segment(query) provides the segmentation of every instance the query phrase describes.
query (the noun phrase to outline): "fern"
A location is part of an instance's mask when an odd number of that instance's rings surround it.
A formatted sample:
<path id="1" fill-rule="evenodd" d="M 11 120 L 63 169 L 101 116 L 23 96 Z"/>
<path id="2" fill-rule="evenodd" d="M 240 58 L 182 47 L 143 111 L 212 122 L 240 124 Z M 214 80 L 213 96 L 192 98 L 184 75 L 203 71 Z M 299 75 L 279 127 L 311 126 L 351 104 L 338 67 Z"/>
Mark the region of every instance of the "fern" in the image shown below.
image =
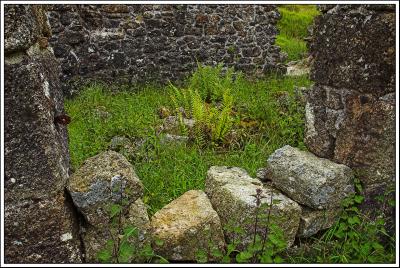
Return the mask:
<path id="1" fill-rule="evenodd" d="M 234 80 L 235 73 L 232 68 L 227 69 L 223 75 L 223 65 L 219 64 L 218 66 L 214 67 L 198 65 L 198 68 L 189 81 L 189 88 L 185 89 L 179 89 L 171 84 L 170 85 L 171 90 L 169 94 L 176 113 L 179 117 L 181 131 L 185 136 L 189 132 L 189 136 L 193 140 L 202 147 L 211 142 L 218 144 L 223 143 L 226 136 L 232 129 L 234 125 L 234 120 L 232 116 L 232 112 L 234 104 L 234 99 L 232 94 L 232 90 L 235 86 L 236 80 Z M 183 120 L 185 116 L 189 116 L 195 120 L 195 126 L 189 131 L 184 124 Z M 212 103 L 217 101 L 222 103 L 220 108 L 212 107 Z M 183 107 L 184 114 L 181 112 Z"/>

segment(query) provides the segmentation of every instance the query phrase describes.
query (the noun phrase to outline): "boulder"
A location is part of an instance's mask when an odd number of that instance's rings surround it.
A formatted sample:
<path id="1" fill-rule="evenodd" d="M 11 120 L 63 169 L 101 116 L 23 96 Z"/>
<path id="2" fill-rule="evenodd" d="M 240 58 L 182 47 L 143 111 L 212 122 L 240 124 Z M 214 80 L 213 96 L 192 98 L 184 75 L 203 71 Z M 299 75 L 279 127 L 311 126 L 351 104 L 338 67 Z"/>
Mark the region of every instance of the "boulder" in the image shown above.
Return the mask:
<path id="1" fill-rule="evenodd" d="M 260 218 L 264 217 L 264 221 L 259 223 L 259 228 L 257 228 L 257 234 L 262 236 L 265 232 L 265 226 L 268 222 L 265 218 L 271 208 L 269 225 L 277 225 L 282 232 L 288 248 L 292 245 L 299 225 L 301 208 L 297 203 L 270 186 L 264 185 L 258 180 L 250 177 L 246 171 L 240 168 L 232 167 L 219 167 L 213 166 L 208 172 L 206 182 L 206 191 L 214 208 L 217 212 L 225 229 L 226 238 L 228 243 L 238 242 L 238 248 L 243 249 L 247 246 L 252 243 L 254 235 L 254 227 L 256 211 L 258 211 Z M 239 227 L 244 233 L 239 237 L 232 227 Z M 259 206 L 257 206 L 257 190 L 261 197 Z"/>
<path id="2" fill-rule="evenodd" d="M 153 247 L 156 253 L 167 259 L 175 261 L 196 261 L 196 256 L 200 250 L 207 251 L 210 246 L 218 248 L 222 252 L 225 247 L 225 243 L 222 228 L 219 217 L 212 207 L 207 195 L 203 191 L 197 190 L 190 190 L 164 207 L 153 216 L 151 220 L 152 235 L 155 240 L 161 241 L 161 243 L 156 243 Z"/>
<path id="3" fill-rule="evenodd" d="M 227 184 L 244 185 L 253 184 L 258 186 L 262 186 L 262 182 L 249 176 L 247 172 L 243 169 L 238 167 L 222 166 L 213 166 L 208 170 L 205 185 L 205 191 L 211 200 L 214 190 L 218 189 L 218 188 Z"/>
<path id="4" fill-rule="evenodd" d="M 143 195 L 143 186 L 140 180 L 134 171 L 132 166 L 125 157 L 118 153 L 113 151 L 106 151 L 87 159 L 83 164 L 70 178 L 67 188 L 72 198 L 75 205 L 82 214 L 88 223 L 94 226 L 108 225 L 110 217 L 109 209 L 111 204 L 121 202 L 124 198 L 130 203 L 134 202 Z"/>
<path id="5" fill-rule="evenodd" d="M 342 164 L 338 164 L 326 159 L 320 158 L 309 152 L 299 150 L 288 145 L 276 150 L 268 159 L 268 168 L 271 174 L 272 180 L 275 186 L 288 196 L 299 203 L 315 209 L 335 208 L 340 206 L 342 200 L 354 191 L 353 180 L 353 173 L 350 168 Z"/>
<path id="6" fill-rule="evenodd" d="M 315 234 L 320 231 L 331 227 L 337 220 L 342 210 L 340 207 L 336 208 L 321 210 L 316 210 L 303 206 L 302 207 L 302 212 L 300 220 L 299 228 L 297 234 L 298 237 L 309 237 Z"/>

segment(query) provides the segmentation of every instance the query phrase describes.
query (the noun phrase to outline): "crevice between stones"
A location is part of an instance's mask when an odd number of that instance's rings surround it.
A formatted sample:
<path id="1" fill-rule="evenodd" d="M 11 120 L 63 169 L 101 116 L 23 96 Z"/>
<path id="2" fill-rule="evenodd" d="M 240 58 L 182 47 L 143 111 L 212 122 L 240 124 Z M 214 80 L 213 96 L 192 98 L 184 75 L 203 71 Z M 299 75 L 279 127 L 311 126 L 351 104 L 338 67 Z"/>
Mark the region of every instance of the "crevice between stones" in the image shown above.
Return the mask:
<path id="1" fill-rule="evenodd" d="M 82 235 L 82 229 L 86 224 L 86 222 L 84 217 L 80 211 L 78 210 L 74 204 L 71 196 L 67 189 L 64 189 L 65 203 L 66 207 L 72 212 L 73 222 L 73 236 L 75 239 L 79 239 L 79 248 L 80 258 L 82 262 L 82 263 L 86 263 L 86 257 L 85 259 L 86 254 Z"/>

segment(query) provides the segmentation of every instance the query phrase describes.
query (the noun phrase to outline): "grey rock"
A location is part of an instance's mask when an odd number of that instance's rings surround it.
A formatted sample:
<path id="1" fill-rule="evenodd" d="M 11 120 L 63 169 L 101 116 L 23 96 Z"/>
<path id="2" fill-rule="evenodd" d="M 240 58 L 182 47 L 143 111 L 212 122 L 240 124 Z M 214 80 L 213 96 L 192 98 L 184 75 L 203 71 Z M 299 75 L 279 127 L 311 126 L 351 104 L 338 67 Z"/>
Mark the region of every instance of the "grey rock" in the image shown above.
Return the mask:
<path id="1" fill-rule="evenodd" d="M 160 140 L 161 144 L 170 143 L 186 143 L 189 139 L 189 137 L 187 136 L 174 135 L 166 133 Z"/>
<path id="2" fill-rule="evenodd" d="M 127 214 L 121 218 L 121 228 L 124 229 L 130 227 L 137 229 L 137 235 L 133 235 L 128 238 L 128 242 L 134 247 L 134 254 L 128 259 L 127 263 L 142 263 L 145 261 L 144 256 L 140 256 L 140 252 L 145 247 L 150 245 L 150 223 L 146 207 L 142 200 L 139 197 L 135 202 L 131 203 L 127 210 Z M 98 254 L 107 247 L 107 241 L 109 240 L 118 241 L 118 228 L 110 222 L 109 224 L 102 226 L 87 225 L 83 230 L 82 235 L 82 240 L 85 251 L 85 261 L 88 263 L 99 263 Z"/>
<path id="3" fill-rule="evenodd" d="M 83 215 L 88 223 L 96 227 L 108 224 L 110 217 L 109 207 L 111 204 L 121 202 L 122 199 L 126 199 L 131 203 L 135 201 L 143 195 L 143 186 L 140 180 L 137 176 L 132 167 L 125 157 L 118 153 L 113 151 L 107 151 L 87 159 L 84 163 L 70 178 L 67 188 L 72 198 L 75 205 Z"/>
<path id="4" fill-rule="evenodd" d="M 283 232 L 283 238 L 286 242 L 287 247 L 291 246 L 294 240 L 299 225 L 301 210 L 300 205 L 270 186 L 262 184 L 259 180 L 251 178 L 244 169 L 232 167 L 211 167 L 208 173 L 206 181 L 206 191 L 214 208 L 217 212 L 225 229 L 225 235 L 228 243 L 235 241 L 238 242 L 238 248 L 243 249 L 253 242 L 255 216 L 257 208 L 256 200 L 255 196 L 259 190 L 262 197 L 260 201 L 259 215 L 267 215 L 270 207 L 271 209 L 271 216 L 269 224 L 276 224 Z M 265 232 L 266 220 L 264 216 L 264 220 L 259 222 L 259 227 L 256 233 L 262 236 Z M 245 233 L 240 236 L 233 231 L 231 227 L 240 227 Z"/>
<path id="5" fill-rule="evenodd" d="M 265 181 L 269 181 L 271 180 L 270 175 L 267 168 L 261 168 L 256 171 L 256 178 L 259 179 L 259 180 L 264 182 Z"/>
<path id="6" fill-rule="evenodd" d="M 177 116 L 169 116 L 165 118 L 163 122 L 163 127 L 162 127 L 164 131 L 169 131 L 174 129 L 179 128 L 180 122 L 179 117 Z M 186 118 L 182 118 L 182 121 L 183 125 L 189 129 L 193 128 L 195 124 L 195 120 Z"/>
<path id="7" fill-rule="evenodd" d="M 151 220 L 152 232 L 153 239 L 157 239 L 163 241 L 162 245 L 155 245 L 154 249 L 156 253 L 170 260 L 179 261 L 196 261 L 196 255 L 200 250 L 207 251 L 208 247 L 214 247 L 223 252 L 225 248 L 225 242 L 219 217 L 213 208 L 207 196 L 203 191 L 197 190 L 190 190 L 164 207 L 153 216 Z M 210 261 L 214 260 L 211 257 Z"/>
<path id="8" fill-rule="evenodd" d="M 220 166 L 211 166 L 207 172 L 207 175 L 205 183 L 205 191 L 210 198 L 212 198 L 214 190 L 218 188 L 227 184 L 242 185 L 246 185 L 251 184 L 259 186 L 262 186 L 262 182 L 249 176 L 247 172 L 243 169 L 238 167 Z"/>
<path id="9" fill-rule="evenodd" d="M 342 211 L 341 207 L 334 208 L 322 210 L 316 210 L 303 206 L 302 207 L 302 212 L 300 220 L 299 228 L 297 234 L 298 237 L 309 237 L 315 234 L 320 231 L 331 227 L 338 220 L 339 216 Z"/>
<path id="10" fill-rule="evenodd" d="M 287 145 L 277 150 L 268 158 L 268 167 L 274 185 L 284 193 L 297 202 L 315 209 L 331 208 L 340 206 L 343 199 L 354 191 L 353 180 L 353 171 L 348 167 L 342 164 L 335 163 L 327 159 L 320 158 L 310 153 Z"/>

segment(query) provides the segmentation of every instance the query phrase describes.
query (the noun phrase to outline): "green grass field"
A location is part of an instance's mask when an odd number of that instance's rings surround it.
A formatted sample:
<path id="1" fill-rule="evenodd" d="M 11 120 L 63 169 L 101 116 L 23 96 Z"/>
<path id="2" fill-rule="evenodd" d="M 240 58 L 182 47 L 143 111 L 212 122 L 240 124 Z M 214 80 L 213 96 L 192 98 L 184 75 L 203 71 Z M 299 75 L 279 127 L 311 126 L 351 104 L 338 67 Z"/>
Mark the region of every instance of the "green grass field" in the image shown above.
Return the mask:
<path id="1" fill-rule="evenodd" d="M 150 216 L 174 199 L 191 189 L 203 189 L 207 170 L 214 165 L 238 166 L 245 169 L 254 177 L 257 169 L 265 166 L 268 156 L 277 149 L 287 144 L 304 149 L 303 139 L 304 131 L 304 97 L 299 87 L 309 87 L 313 83 L 305 76 L 291 77 L 271 75 L 255 80 L 235 73 L 235 79 L 231 79 L 232 73 L 222 75 L 220 67 L 201 67 L 182 85 L 176 88 L 177 94 L 173 94 L 172 86 L 157 87 L 153 86 L 130 88 L 115 92 L 100 84 L 95 84 L 83 89 L 77 97 L 65 100 L 65 108 L 73 121 L 68 125 L 70 154 L 73 169 L 78 169 L 84 160 L 107 149 L 113 136 L 123 136 L 132 140 L 145 139 L 144 145 L 137 150 L 134 156 L 128 158 L 144 185 L 145 190 L 143 200 L 147 207 Z M 298 245 L 311 245 L 311 248 L 301 247 L 295 253 L 283 254 L 281 261 L 288 263 L 384 263 L 393 262 L 395 257 L 394 240 L 390 240 L 383 246 L 380 239 L 387 236 L 382 219 L 372 223 L 356 209 L 361 197 L 349 200 L 341 219 L 331 228 L 309 239 L 297 241 Z M 301 39 L 307 36 L 307 28 L 318 13 L 314 5 L 283 5 L 279 7 L 282 17 L 279 23 L 280 34 L 277 38 L 277 43 L 288 55 L 288 61 L 301 59 L 306 53 L 305 42 Z M 172 99 L 180 95 L 180 103 L 190 102 L 185 112 L 204 121 L 206 128 L 211 132 L 225 128 L 230 130 L 211 141 L 201 142 L 208 137 L 197 132 L 190 133 L 194 139 L 187 143 L 163 143 L 158 130 L 163 121 L 159 115 L 159 109 L 163 108 L 177 115 Z M 222 118 L 223 111 L 227 111 Z"/>
<path id="2" fill-rule="evenodd" d="M 274 150 L 286 144 L 301 147 L 303 138 L 303 107 L 297 103 L 295 87 L 310 86 L 310 81 L 305 77 L 290 78 L 282 77 L 269 77 L 258 81 L 252 81 L 241 79 L 235 83 L 234 98 L 241 101 L 236 104 L 238 111 L 237 119 L 244 124 L 251 122 L 257 125 L 257 129 L 249 128 L 242 130 L 240 144 L 230 148 L 225 148 L 209 146 L 204 149 L 194 145 L 165 144 L 160 146 L 159 138 L 155 134 L 155 130 L 162 122 L 157 113 L 157 109 L 162 106 L 171 107 L 167 88 L 145 88 L 132 92 L 125 91 L 116 93 L 108 92 L 103 86 L 95 85 L 84 90 L 81 95 L 72 100 L 66 100 L 66 110 L 73 120 L 69 125 L 69 137 L 71 159 L 74 169 L 78 168 L 85 159 L 107 149 L 111 139 L 115 136 L 124 136 L 133 139 L 143 137 L 150 138 L 152 143 L 144 158 L 139 161 L 132 162 L 146 189 L 144 201 L 148 204 L 152 214 L 168 203 L 188 190 L 193 189 L 203 189 L 206 172 L 211 165 L 224 165 L 239 166 L 244 168 L 254 175 L 256 170 L 264 166 L 267 158 Z"/>
<path id="3" fill-rule="evenodd" d="M 305 57 L 307 52 L 306 43 L 303 39 L 308 36 L 308 28 L 312 23 L 314 19 L 319 13 L 319 12 L 314 5 L 282 5 L 278 7 L 282 19 L 278 22 L 278 26 L 280 33 L 277 37 L 276 44 L 281 47 L 282 51 L 286 52 L 288 55 L 287 61 L 299 60 Z"/>

